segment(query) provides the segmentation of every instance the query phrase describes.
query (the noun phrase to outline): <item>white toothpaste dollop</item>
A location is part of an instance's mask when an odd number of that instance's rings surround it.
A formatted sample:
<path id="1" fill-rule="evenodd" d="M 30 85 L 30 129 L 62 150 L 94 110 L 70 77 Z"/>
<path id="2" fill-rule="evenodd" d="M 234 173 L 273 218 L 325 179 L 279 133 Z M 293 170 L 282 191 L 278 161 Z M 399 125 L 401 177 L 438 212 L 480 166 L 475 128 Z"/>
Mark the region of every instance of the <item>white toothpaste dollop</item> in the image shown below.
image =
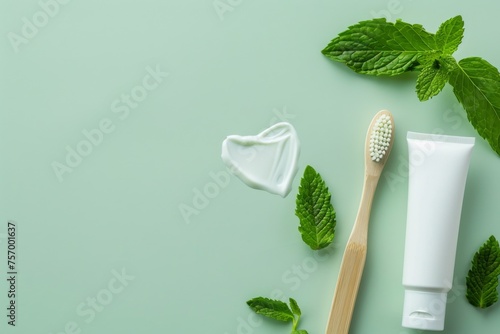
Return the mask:
<path id="1" fill-rule="evenodd" d="M 296 131 L 290 123 L 284 122 L 276 124 L 256 135 L 243 136 L 237 135 L 230 135 L 222 142 L 222 159 L 231 171 L 246 184 L 252 188 L 264 190 L 283 197 L 287 196 L 291 189 L 291 185 L 298 168 L 297 164 L 300 148 L 298 137 Z"/>

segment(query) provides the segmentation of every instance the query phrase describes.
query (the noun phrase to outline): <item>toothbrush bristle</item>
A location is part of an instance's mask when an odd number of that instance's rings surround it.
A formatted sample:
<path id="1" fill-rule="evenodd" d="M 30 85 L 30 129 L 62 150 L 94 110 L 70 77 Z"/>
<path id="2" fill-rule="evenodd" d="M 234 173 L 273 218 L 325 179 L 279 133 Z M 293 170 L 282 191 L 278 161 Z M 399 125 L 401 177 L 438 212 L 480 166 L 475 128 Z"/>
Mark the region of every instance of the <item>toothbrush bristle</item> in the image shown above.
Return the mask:
<path id="1" fill-rule="evenodd" d="M 371 159 L 376 162 L 380 162 L 386 153 L 389 147 L 391 141 L 392 135 L 392 125 L 391 118 L 387 115 L 383 113 L 376 121 L 371 134 L 369 147 L 370 155 Z"/>

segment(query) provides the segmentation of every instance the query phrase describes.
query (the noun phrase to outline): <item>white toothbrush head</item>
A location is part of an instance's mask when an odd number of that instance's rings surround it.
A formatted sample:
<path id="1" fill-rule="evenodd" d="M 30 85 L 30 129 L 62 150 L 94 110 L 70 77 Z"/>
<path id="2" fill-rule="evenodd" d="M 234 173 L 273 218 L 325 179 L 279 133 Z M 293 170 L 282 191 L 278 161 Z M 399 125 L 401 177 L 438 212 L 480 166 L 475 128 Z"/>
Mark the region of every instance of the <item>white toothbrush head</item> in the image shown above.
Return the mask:
<path id="1" fill-rule="evenodd" d="M 389 155 L 390 150 L 392 146 L 393 136 L 393 130 L 394 126 L 393 123 L 392 116 L 389 112 L 385 111 L 381 111 L 374 117 L 374 121 L 372 122 L 370 138 L 369 139 L 369 154 L 372 161 L 377 162 L 381 162 L 385 157 Z"/>

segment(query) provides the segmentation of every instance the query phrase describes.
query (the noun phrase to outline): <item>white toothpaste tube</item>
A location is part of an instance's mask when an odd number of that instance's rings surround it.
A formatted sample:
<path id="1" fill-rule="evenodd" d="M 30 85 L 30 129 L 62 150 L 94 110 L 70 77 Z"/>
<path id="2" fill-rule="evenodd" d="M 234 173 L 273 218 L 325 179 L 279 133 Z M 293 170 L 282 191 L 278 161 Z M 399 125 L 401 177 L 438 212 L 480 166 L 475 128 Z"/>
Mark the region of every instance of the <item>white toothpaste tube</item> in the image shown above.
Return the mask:
<path id="1" fill-rule="evenodd" d="M 462 205 L 469 163 L 475 140 L 471 137 L 463 137 L 427 134 L 408 132 L 407 137 L 409 152 L 409 178 L 407 220 L 403 275 L 403 283 L 405 294 L 402 327 L 438 331 L 444 329 L 447 294 L 452 288 L 453 276 Z"/>

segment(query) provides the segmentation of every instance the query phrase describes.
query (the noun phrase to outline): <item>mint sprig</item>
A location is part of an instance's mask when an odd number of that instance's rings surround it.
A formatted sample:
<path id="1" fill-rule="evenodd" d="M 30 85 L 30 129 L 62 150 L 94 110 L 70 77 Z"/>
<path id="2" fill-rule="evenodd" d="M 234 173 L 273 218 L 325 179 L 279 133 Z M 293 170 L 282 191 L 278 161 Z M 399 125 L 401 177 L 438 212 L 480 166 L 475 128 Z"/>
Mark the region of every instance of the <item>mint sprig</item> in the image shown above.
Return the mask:
<path id="1" fill-rule="evenodd" d="M 379 76 L 383 75 L 390 76 L 398 75 L 410 71 L 420 71 L 417 79 L 416 90 L 419 100 L 425 101 L 439 94 L 447 82 L 452 86 L 455 96 L 465 109 L 468 119 L 480 136 L 487 140 L 492 149 L 500 156 L 500 74 L 496 67 L 478 57 L 465 58 L 457 62 L 452 55 L 458 48 L 462 41 L 464 32 L 464 22 L 460 15 L 443 22 L 435 34 L 429 33 L 420 25 L 406 23 L 400 20 L 392 23 L 383 18 L 360 22 L 350 27 L 335 38 L 322 50 L 323 55 L 333 60 L 344 63 L 357 73 Z"/>
<path id="2" fill-rule="evenodd" d="M 247 305 L 255 312 L 262 315 L 275 320 L 286 322 L 292 322 L 292 327 L 291 334 L 308 334 L 307 330 L 296 330 L 301 316 L 301 311 L 297 302 L 293 298 L 289 298 L 290 307 L 285 302 L 278 300 L 271 299 L 263 297 L 257 297 L 247 301 Z"/>
<path id="3" fill-rule="evenodd" d="M 295 215 L 299 218 L 300 222 L 299 230 L 302 236 L 303 241 L 314 250 L 322 249 L 329 245 L 334 239 L 336 222 L 336 213 L 331 203 L 331 195 L 320 174 L 312 167 L 308 165 L 305 169 L 299 188 L 299 191 L 296 198 L 296 208 Z"/>
<path id="4" fill-rule="evenodd" d="M 491 236 L 480 248 L 475 254 L 466 280 L 466 286 L 467 288 L 466 297 L 471 305 L 481 308 L 486 308 L 492 305 L 498 301 L 498 289 L 500 270 L 500 248 L 499 243 L 494 236 Z"/>

